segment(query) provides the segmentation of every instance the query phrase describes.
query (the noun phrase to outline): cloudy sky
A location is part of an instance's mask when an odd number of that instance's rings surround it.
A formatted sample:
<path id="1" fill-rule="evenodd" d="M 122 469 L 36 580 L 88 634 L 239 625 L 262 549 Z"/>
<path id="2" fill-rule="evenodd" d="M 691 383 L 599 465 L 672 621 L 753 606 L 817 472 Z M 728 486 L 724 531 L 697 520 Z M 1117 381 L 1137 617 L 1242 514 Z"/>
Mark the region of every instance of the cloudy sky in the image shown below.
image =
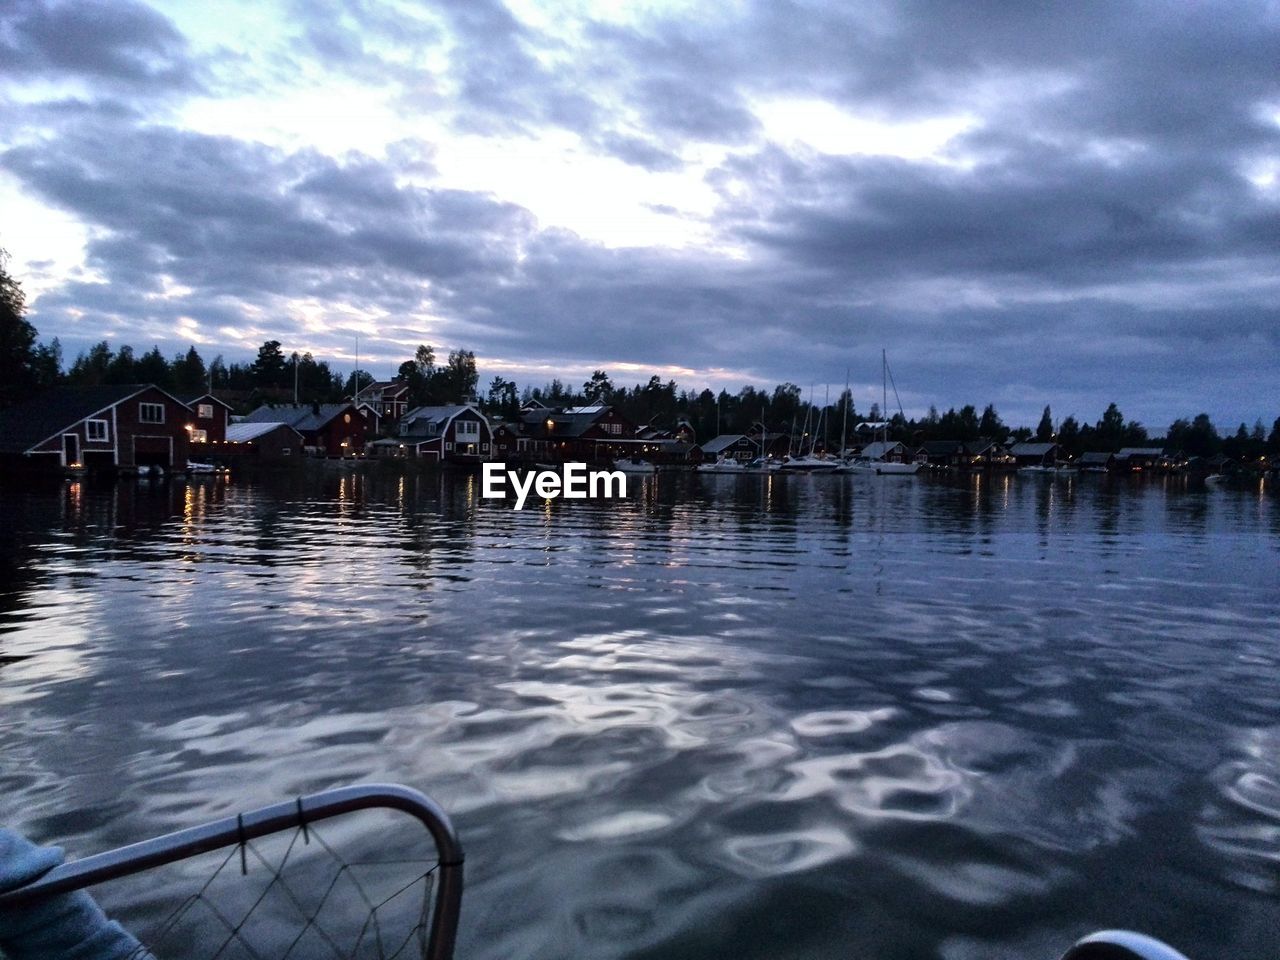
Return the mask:
<path id="1" fill-rule="evenodd" d="M 1153 427 L 1204 408 L 1225 422 L 1280 415 L 1280 7 L 1275 3 L 976 3 L 625 2 L 307 0 L 201 4 L 177 0 L 0 0 L 0 235 L 42 336 L 60 336 L 69 355 L 96 340 L 246 359 L 268 337 L 349 368 L 359 339 L 362 365 L 385 377 L 421 342 L 475 350 L 484 377 L 581 382 L 597 366 L 625 382 L 672 376 L 684 386 L 795 383 L 841 386 L 850 367 L 861 408 L 879 392 L 879 349 L 887 348 L 907 411 L 992 400 L 1009 421 L 1035 421 L 1043 404 L 1093 420 L 1110 400 Z"/>

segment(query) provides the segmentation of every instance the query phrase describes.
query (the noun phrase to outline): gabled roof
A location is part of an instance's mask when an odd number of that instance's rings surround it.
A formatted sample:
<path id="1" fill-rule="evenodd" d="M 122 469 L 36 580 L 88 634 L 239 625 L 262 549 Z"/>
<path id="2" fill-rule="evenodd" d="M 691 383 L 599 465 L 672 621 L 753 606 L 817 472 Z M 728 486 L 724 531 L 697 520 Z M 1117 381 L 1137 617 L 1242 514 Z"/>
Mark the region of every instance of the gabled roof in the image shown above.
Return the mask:
<path id="1" fill-rule="evenodd" d="M 1057 448 L 1058 444 L 1050 442 L 1021 442 L 1013 445 L 1010 452 L 1015 456 L 1038 456 L 1042 457 L 1047 455 Z"/>
<path id="2" fill-rule="evenodd" d="M 1126 447 L 1119 450 L 1116 455 L 1116 458 L 1121 460 L 1136 456 L 1139 457 L 1157 457 L 1165 455 L 1162 447 Z"/>
<path id="3" fill-rule="evenodd" d="M 390 389 L 393 396 L 408 390 L 408 384 L 399 380 L 391 380 L 389 381 L 376 381 L 365 386 L 358 391 L 355 399 L 362 400 L 382 399 L 385 393 Z"/>
<path id="4" fill-rule="evenodd" d="M 148 389 L 155 389 L 179 403 L 178 399 L 159 388 L 148 384 L 73 386 L 56 387 L 40 393 L 31 399 L 0 412 L 0 452 L 23 453 L 53 437 L 80 422 Z"/>
<path id="5" fill-rule="evenodd" d="M 730 447 L 741 440 L 749 440 L 754 445 L 758 446 L 759 441 L 742 434 L 722 434 L 701 445 L 702 452 L 709 454 L 717 454 Z"/>
<path id="6" fill-rule="evenodd" d="M 244 417 L 241 422 L 254 423 L 283 422 L 300 431 L 313 431 L 321 429 L 342 412 L 356 409 L 349 403 L 335 403 L 333 404 L 301 404 L 263 405 Z"/>
<path id="7" fill-rule="evenodd" d="M 427 437 L 441 436 L 447 429 L 450 422 L 462 413 L 470 411 L 487 424 L 487 420 L 479 410 L 468 404 L 435 406 L 420 406 L 410 411 L 400 420 L 402 436 Z"/>
<path id="8" fill-rule="evenodd" d="M 871 459 L 877 459 L 898 448 L 904 446 L 899 442 L 895 441 L 891 442 L 878 441 L 865 445 L 862 450 L 861 456 Z"/>
<path id="9" fill-rule="evenodd" d="M 176 398 L 186 405 L 194 409 L 195 404 L 200 401 L 209 400 L 219 404 L 225 407 L 229 410 L 233 409 L 230 404 L 208 391 L 195 394 L 184 394 Z"/>
<path id="10" fill-rule="evenodd" d="M 226 431 L 226 438 L 228 442 L 248 442 L 256 439 L 282 427 L 294 433 L 301 439 L 301 435 L 295 428 L 288 424 L 280 421 L 274 422 L 242 422 L 229 425 Z"/>
<path id="11" fill-rule="evenodd" d="M 1109 452 L 1092 451 L 1083 453 L 1080 458 L 1079 462 L 1085 464 L 1104 464 L 1110 461 L 1114 455 Z"/>
<path id="12" fill-rule="evenodd" d="M 997 441 L 987 438 L 978 438 L 977 440 L 971 441 L 964 444 L 965 451 L 971 455 L 979 455 L 984 453 L 994 447 L 1002 446 Z"/>
<path id="13" fill-rule="evenodd" d="M 960 455 L 965 452 L 965 446 L 963 442 L 956 440 L 937 440 L 923 442 L 920 447 L 929 456 Z"/>

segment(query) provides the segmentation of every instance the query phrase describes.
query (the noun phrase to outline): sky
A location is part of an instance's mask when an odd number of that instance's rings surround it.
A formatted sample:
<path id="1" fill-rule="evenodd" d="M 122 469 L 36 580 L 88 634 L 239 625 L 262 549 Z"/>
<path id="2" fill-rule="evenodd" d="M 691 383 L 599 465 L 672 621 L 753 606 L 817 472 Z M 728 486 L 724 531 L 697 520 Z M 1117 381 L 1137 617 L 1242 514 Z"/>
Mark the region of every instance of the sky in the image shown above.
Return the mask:
<path id="1" fill-rule="evenodd" d="M 1009 423 L 1036 423 L 1043 406 L 1093 422 L 1109 402 L 1155 429 L 1204 410 L 1226 425 L 1280 414 L 1280 4 L 1259 2 L 1021 4 L 1008 2 L 623 2 L 296 0 L 194 4 L 181 0 L 0 0 L 0 237 L 42 339 L 59 336 L 69 359 L 96 340 L 247 361 L 268 338 L 348 370 L 355 363 L 385 378 L 421 343 L 475 351 L 484 386 L 495 375 L 538 386 L 556 376 L 576 385 L 601 367 L 619 384 L 673 378 L 683 387 L 796 384 L 834 397 L 851 375 L 856 405 L 865 410 L 881 391 L 881 349 L 886 350 L 906 413 L 991 401 Z"/>

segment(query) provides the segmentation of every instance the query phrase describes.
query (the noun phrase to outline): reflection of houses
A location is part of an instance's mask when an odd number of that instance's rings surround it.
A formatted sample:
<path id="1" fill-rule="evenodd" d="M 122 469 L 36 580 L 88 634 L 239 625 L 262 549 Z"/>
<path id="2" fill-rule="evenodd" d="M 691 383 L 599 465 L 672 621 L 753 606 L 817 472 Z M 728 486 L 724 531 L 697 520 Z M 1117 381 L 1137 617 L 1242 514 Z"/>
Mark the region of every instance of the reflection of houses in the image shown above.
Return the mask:
<path id="1" fill-rule="evenodd" d="M 359 391 L 352 400 L 357 407 L 367 406 L 376 416 L 379 422 L 394 423 L 403 418 L 409 410 L 409 386 L 400 380 L 374 382 L 367 385 Z"/>
<path id="2" fill-rule="evenodd" d="M 477 408 L 469 404 L 443 406 L 422 406 L 411 411 L 400 420 L 398 437 L 376 441 L 372 447 L 378 456 L 421 457 L 437 461 L 462 462 L 478 462 L 492 458 L 492 435 L 489 422 Z"/>
<path id="3" fill-rule="evenodd" d="M 289 424 L 281 422 L 241 422 L 232 424 L 227 429 L 226 442 L 210 449 L 217 459 L 233 462 L 249 462 L 263 464 L 274 464 L 295 462 L 302 457 L 304 443 L 302 434 Z"/>
<path id="4" fill-rule="evenodd" d="M 1013 445 L 1009 451 L 1015 459 L 1017 467 L 1040 466 L 1055 466 L 1058 444 L 1050 442 L 1021 442 Z"/>
<path id="5" fill-rule="evenodd" d="M 82 465 L 90 470 L 155 466 L 184 468 L 188 459 L 192 411 L 175 397 L 152 385 L 106 385 L 91 387 L 58 387 L 42 393 L 33 399 L 0 412 L 0 456 L 14 464 L 40 468 L 54 468 Z"/>
<path id="6" fill-rule="evenodd" d="M 246 423 L 285 423 L 299 432 L 303 439 L 303 451 L 309 455 L 327 457 L 348 457 L 361 455 L 374 427 L 352 403 L 316 404 L 286 404 L 260 407 L 240 421 Z"/>

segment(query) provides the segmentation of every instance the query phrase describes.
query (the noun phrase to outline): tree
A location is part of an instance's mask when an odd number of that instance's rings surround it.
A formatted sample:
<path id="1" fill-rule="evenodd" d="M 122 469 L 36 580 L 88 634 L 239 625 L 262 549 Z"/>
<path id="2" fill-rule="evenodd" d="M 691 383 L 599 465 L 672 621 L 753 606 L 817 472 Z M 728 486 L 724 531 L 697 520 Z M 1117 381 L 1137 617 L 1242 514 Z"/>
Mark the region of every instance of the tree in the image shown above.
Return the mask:
<path id="1" fill-rule="evenodd" d="M 37 388 L 46 389 L 54 386 L 61 382 L 63 376 L 62 369 L 63 354 L 59 339 L 55 336 L 49 344 L 40 344 L 35 350 L 33 368 Z"/>
<path id="2" fill-rule="evenodd" d="M 1221 451 L 1221 440 L 1207 413 L 1201 413 L 1191 421 L 1180 418 L 1171 425 L 1167 433 L 1166 446 L 1175 452 L 1180 452 L 1189 457 L 1200 457 L 1207 458 L 1215 456 Z"/>
<path id="3" fill-rule="evenodd" d="M 105 377 L 103 382 L 111 384 L 132 384 L 137 382 L 136 365 L 133 348 L 127 344 L 121 346 L 112 358 L 106 370 Z"/>
<path id="4" fill-rule="evenodd" d="M 490 413 L 495 413 L 505 419 L 513 419 L 518 416 L 520 405 L 515 381 L 509 381 L 500 376 L 495 376 L 491 382 L 487 396 L 487 405 Z"/>
<path id="5" fill-rule="evenodd" d="M 1084 452 L 1081 442 L 1080 427 L 1074 416 L 1068 416 L 1062 421 L 1058 433 L 1058 443 L 1068 455 L 1074 457 Z"/>
<path id="6" fill-rule="evenodd" d="M 153 384 L 167 390 L 172 387 L 169 365 L 162 354 L 158 346 L 155 346 L 136 362 L 135 371 L 136 382 Z"/>
<path id="7" fill-rule="evenodd" d="M 1038 442 L 1052 442 L 1055 431 L 1050 406 L 1046 405 L 1043 412 L 1042 416 L 1036 429 L 1035 438 Z"/>
<path id="8" fill-rule="evenodd" d="M 429 378 L 429 392 L 433 403 L 454 403 L 461 402 L 476 394 L 479 379 L 473 352 L 465 350 L 450 351 L 445 367 L 437 368 Z"/>
<path id="9" fill-rule="evenodd" d="M 8 254 L 0 248 L 0 407 L 9 405 L 24 397 L 36 384 L 34 344 L 36 339 L 36 329 L 25 319 L 25 296 L 19 283 L 8 274 Z"/>
<path id="10" fill-rule="evenodd" d="M 68 382 L 78 386 L 95 386 L 108 382 L 107 377 L 113 358 L 113 354 L 107 341 L 103 340 L 96 344 L 86 353 L 82 352 L 77 357 L 68 373 Z"/>
<path id="11" fill-rule="evenodd" d="M 593 373 L 590 379 L 584 383 L 582 391 L 585 400 L 589 403 L 606 403 L 610 401 L 614 392 L 614 387 L 606 371 L 597 369 Z"/>
<path id="12" fill-rule="evenodd" d="M 1273 452 L 1280 453 L 1280 416 L 1275 421 L 1267 442 L 1269 447 Z"/>
<path id="13" fill-rule="evenodd" d="M 202 358 L 192 344 L 186 353 L 175 356 L 171 370 L 172 383 L 177 390 L 184 394 L 195 394 L 204 392 L 207 388 L 208 373 Z"/>
<path id="14" fill-rule="evenodd" d="M 1008 439 L 1009 429 L 1004 425 L 993 404 L 988 404 L 984 410 L 978 426 L 978 435 L 1003 443 Z"/>
<path id="15" fill-rule="evenodd" d="M 1096 427 L 1097 442 L 1101 451 L 1115 452 L 1123 445 L 1125 438 L 1125 424 L 1124 417 L 1113 401 L 1108 407 Z"/>
<path id="16" fill-rule="evenodd" d="M 250 368 L 254 387 L 259 388 L 278 388 L 290 385 L 291 377 L 279 340 L 265 341 L 259 349 L 257 357 Z"/>

